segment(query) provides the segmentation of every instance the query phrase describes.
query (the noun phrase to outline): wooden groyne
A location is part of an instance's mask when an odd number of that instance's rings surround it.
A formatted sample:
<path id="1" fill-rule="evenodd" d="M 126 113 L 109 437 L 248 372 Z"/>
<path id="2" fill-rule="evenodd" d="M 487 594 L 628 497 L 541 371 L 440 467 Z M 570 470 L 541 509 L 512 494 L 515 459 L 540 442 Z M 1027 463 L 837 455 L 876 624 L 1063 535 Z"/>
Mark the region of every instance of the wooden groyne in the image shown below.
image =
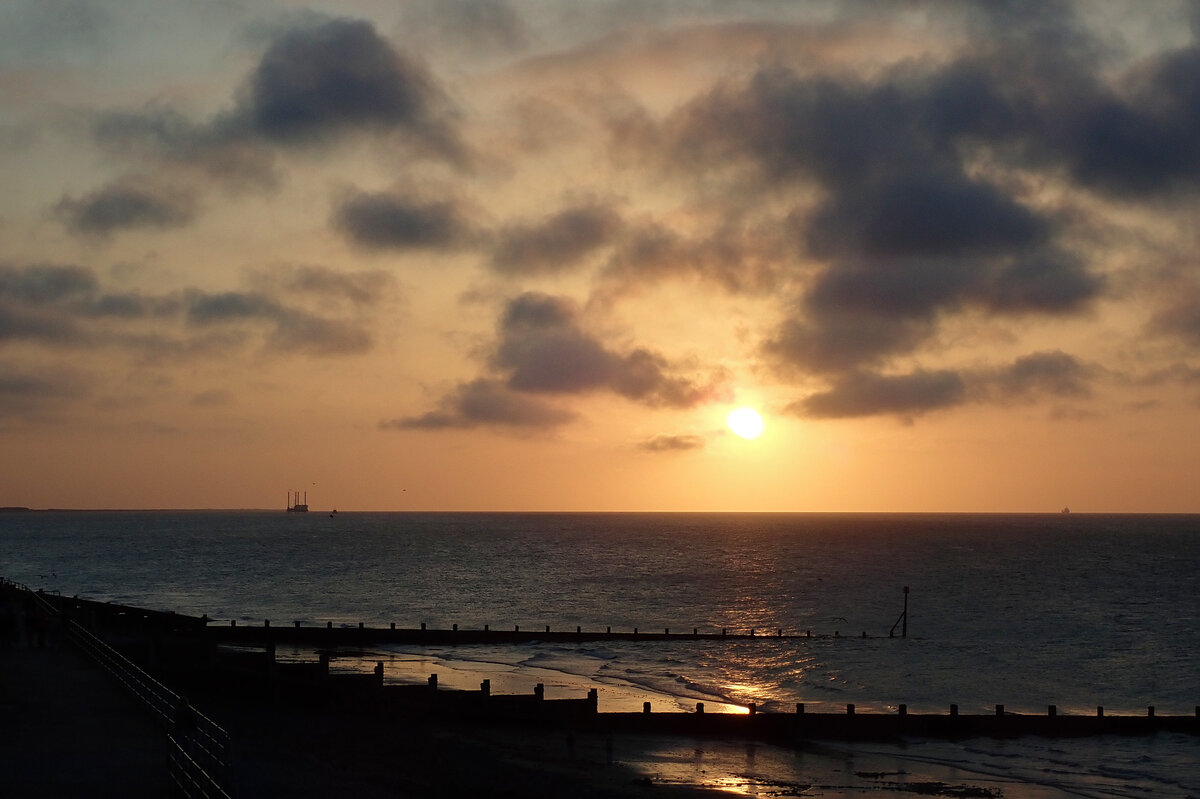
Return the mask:
<path id="1" fill-rule="evenodd" d="M 833 637 L 783 631 L 654 631 L 515 629 L 438 630 L 419 628 L 281 625 L 215 624 L 204 618 L 38 593 L 70 623 L 88 628 L 163 677 L 202 692 L 214 691 L 237 702 L 294 703 L 332 708 L 391 719 L 565 727 L 583 732 L 741 738 L 791 744 L 807 740 L 898 740 L 908 738 L 1009 738 L 1025 736 L 1076 737 L 1099 735 L 1148 735 L 1162 731 L 1200 735 L 1200 705 L 1193 715 L 1162 715 L 1149 706 L 1144 714 L 1067 714 L 1050 705 L 1044 713 L 1013 713 L 998 704 L 992 713 L 961 714 L 955 704 L 942 713 L 909 713 L 903 704 L 893 713 L 865 713 L 848 704 L 843 713 L 807 712 L 802 702 L 791 712 L 762 712 L 752 703 L 745 713 L 711 713 L 699 702 L 693 712 L 655 711 L 647 701 L 641 713 L 602 712 L 596 689 L 577 699 L 547 699 L 540 684 L 530 694 L 494 695 L 487 680 L 475 691 L 441 689 L 434 674 L 421 685 L 387 683 L 382 660 L 369 673 L 336 673 L 329 668 L 336 651 L 383 643 L 430 644 L 573 642 L 605 640 L 647 641 L 700 640 L 769 640 Z M 277 661 L 278 646 L 311 647 L 317 659 L 298 662 Z"/>
<path id="2" fill-rule="evenodd" d="M 89 625 L 115 631 L 125 630 L 185 634 L 203 633 L 213 643 L 253 646 L 271 644 L 331 648 L 386 644 L 519 644 L 539 642 L 655 641 L 703 640 L 708 641 L 753 641 L 835 638 L 850 638 L 837 630 L 831 633 L 775 628 L 734 629 L 730 628 L 623 628 L 585 629 L 581 626 L 554 629 L 549 625 L 529 626 L 466 628 L 455 624 L 449 629 L 428 628 L 424 622 L 417 627 L 403 627 L 391 622 L 387 627 L 339 624 L 330 621 L 322 624 L 306 624 L 299 621 L 281 622 L 265 619 L 259 623 L 217 622 L 208 618 L 44 593 L 47 601 L 69 616 L 87 620 Z M 872 637 L 861 631 L 855 638 Z"/>
<path id="3" fill-rule="evenodd" d="M 894 712 L 858 712 L 852 703 L 841 713 L 807 712 L 804 703 L 796 704 L 793 712 L 762 712 L 752 703 L 744 713 L 705 712 L 704 702 L 697 702 L 693 712 L 681 712 L 673 702 L 667 710 L 656 710 L 646 701 L 641 712 L 603 712 L 597 689 L 591 689 L 585 697 L 547 699 L 542 683 L 526 694 L 493 694 L 488 679 L 476 690 L 440 688 L 436 674 L 431 674 L 425 684 L 385 683 L 383 661 L 371 673 L 331 674 L 327 654 L 315 663 L 276 663 L 269 652 L 243 653 L 234 673 L 227 672 L 217 691 L 239 693 L 244 700 L 324 705 L 379 718 L 527 726 L 609 734 L 660 735 L 758 740 L 790 745 L 806 740 L 861 740 L 894 741 L 915 738 L 945 739 L 1042 737 L 1067 738 L 1107 735 L 1149 735 L 1160 732 L 1200 735 L 1200 705 L 1193 715 L 1163 715 L 1150 706 L 1143 715 L 1106 713 L 1102 707 L 1093 715 L 1059 713 L 1057 706 L 1048 706 L 1044 714 L 1008 712 L 999 704 L 992 713 L 961 714 L 955 704 L 942 713 L 909 713 L 903 704 Z"/>

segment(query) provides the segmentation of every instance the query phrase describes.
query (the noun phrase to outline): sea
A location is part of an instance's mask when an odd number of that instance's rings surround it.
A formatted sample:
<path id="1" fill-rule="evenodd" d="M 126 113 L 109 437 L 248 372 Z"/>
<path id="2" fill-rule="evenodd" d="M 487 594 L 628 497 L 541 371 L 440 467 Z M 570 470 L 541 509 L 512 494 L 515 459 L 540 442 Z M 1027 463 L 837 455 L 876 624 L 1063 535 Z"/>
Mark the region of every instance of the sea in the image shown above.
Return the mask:
<path id="1" fill-rule="evenodd" d="M 423 682 L 435 672 L 442 687 L 473 688 L 490 678 L 494 693 L 528 693 L 541 682 L 548 698 L 581 697 L 596 687 L 601 712 L 639 710 L 646 700 L 659 712 L 693 712 L 700 701 L 708 712 L 794 712 L 798 702 L 810 712 L 896 712 L 902 702 L 912 712 L 990 713 L 1000 703 L 1010 712 L 1108 714 L 1194 715 L 1200 702 L 1200 515 L 994 514 L 391 513 L 247 511 L 37 511 L 0 513 L 0 576 L 52 592 L 207 617 L 215 624 L 282 624 L 461 628 L 755 633 L 754 639 L 381 647 L 338 654 L 334 669 L 369 670 L 382 660 L 390 682 Z M 904 775 L 934 766 L 982 792 L 943 795 L 1026 797 L 1200 797 L 1200 736 L 1161 734 L 1146 737 L 907 743 L 903 746 L 832 744 L 844 763 L 884 761 Z M 779 751 L 711 769 L 668 753 L 641 765 L 662 779 L 705 784 L 742 795 L 781 795 L 804 782 L 800 766 Z M 837 796 L 889 796 L 884 790 L 854 793 L 848 775 Z M 298 649 L 279 656 L 302 659 L 316 655 Z"/>

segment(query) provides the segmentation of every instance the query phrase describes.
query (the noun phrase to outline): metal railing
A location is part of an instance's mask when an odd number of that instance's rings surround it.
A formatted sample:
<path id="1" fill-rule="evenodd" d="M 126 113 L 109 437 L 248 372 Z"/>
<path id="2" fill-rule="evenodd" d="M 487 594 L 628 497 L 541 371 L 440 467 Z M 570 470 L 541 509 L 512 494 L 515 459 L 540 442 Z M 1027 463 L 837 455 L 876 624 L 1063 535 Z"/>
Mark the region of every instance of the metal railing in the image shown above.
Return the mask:
<path id="1" fill-rule="evenodd" d="M 85 655 L 110 674 L 149 710 L 156 721 L 168 734 L 168 779 L 173 795 L 194 799 L 231 799 L 231 781 L 230 737 L 224 729 L 194 708 L 183 698 L 75 621 L 67 621 L 65 628 L 67 638 Z M 59 611 L 40 592 L 31 590 L 28 586 L 0 577 L 0 588 L 23 593 L 33 601 L 38 611 L 50 618 L 61 618 Z"/>
<path id="2" fill-rule="evenodd" d="M 230 737 L 224 729 L 194 708 L 184 699 L 76 622 L 72 621 L 67 624 L 67 635 L 86 655 L 112 675 L 149 710 L 159 724 L 167 730 L 169 743 L 168 766 L 169 780 L 180 796 L 228 799 L 231 773 L 230 762 Z"/>

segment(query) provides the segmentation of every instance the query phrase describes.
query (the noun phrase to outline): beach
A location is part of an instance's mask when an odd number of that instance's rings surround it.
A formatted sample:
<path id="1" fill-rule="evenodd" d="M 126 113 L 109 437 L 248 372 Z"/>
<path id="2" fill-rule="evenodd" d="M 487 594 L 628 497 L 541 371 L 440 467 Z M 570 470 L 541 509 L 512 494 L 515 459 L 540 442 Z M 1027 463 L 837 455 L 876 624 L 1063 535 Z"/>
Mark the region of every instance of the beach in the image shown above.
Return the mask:
<path id="1" fill-rule="evenodd" d="M 1056 770 L 1035 770 L 1026 765 L 1030 750 L 1045 744 L 977 739 L 850 742 L 807 738 L 782 746 L 747 737 L 596 732 L 594 725 L 544 725 L 438 716 L 415 705 L 407 713 L 352 694 L 335 700 L 314 692 L 304 699 L 220 686 L 240 684 L 236 680 L 185 685 L 196 708 L 225 727 L 233 741 L 229 793 L 239 797 L 450 797 L 479 795 L 522 797 L 693 797 L 723 795 L 841 797 L 1009 797 L 1027 799 L 1132 795 L 1129 782 L 1116 768 L 1108 780 L 1092 779 L 1085 788 L 1063 759 Z M 14 622 L 0 655 L 0 706 L 4 712 L 0 773 L 15 796 L 159 797 L 166 792 L 165 731 L 124 688 L 80 653 L 64 633 L 61 619 L 39 617 L 24 596 L 6 589 L 6 617 Z M 1144 739 L 1143 756 L 1158 747 L 1196 747 L 1194 735 Z M 1058 749 L 1064 759 L 1073 746 L 1103 750 L 1113 742 L 1103 735 L 1084 744 L 1075 741 Z"/>
<path id="2" fill-rule="evenodd" d="M 964 718 L 991 718 L 996 704 L 1022 716 L 1094 717 L 1102 705 L 1107 717 L 1193 716 L 1200 592 L 1195 591 L 1196 517 L 1054 515 L 356 514 L 326 516 L 257 512 L 19 513 L 0 519 L 0 556 L 14 578 L 61 598 L 145 609 L 159 618 L 189 617 L 230 639 L 217 648 L 254 661 L 265 656 L 266 630 L 279 633 L 277 664 L 316 668 L 323 650 L 333 678 L 368 682 L 381 661 L 385 694 L 420 688 L 436 673 L 440 692 L 475 691 L 488 679 L 493 696 L 531 696 L 540 684 L 547 704 L 581 702 L 594 690 L 600 715 L 636 713 L 649 701 L 656 717 L 686 719 L 703 702 L 707 717 L 744 716 L 754 703 L 762 719 L 791 714 L 802 702 L 810 715 L 843 714 L 852 703 L 861 719 L 944 716 L 955 703 Z M 1200 758 L 1198 737 L 1168 733 L 1070 738 L 1043 737 L 943 739 L 912 735 L 877 741 L 838 741 L 813 733 L 792 740 L 754 741 L 739 735 L 619 732 L 467 722 L 398 712 L 379 718 L 378 701 L 354 708 L 193 689 L 167 680 L 230 733 L 239 795 L 273 795 L 267 785 L 290 785 L 291 795 L 327 795 L 339 779 L 385 795 L 439 796 L 474 778 L 462 764 L 481 762 L 533 796 L 555 793 L 538 773 L 608 791 L 705 790 L 748 795 L 902 796 L 940 791 L 943 795 L 1016 797 L 1151 796 L 1178 799 L 1200 795 L 1194 765 Z M 351 644 L 361 625 L 384 630 L 439 630 L 437 642 Z M 20 765 L 35 773 L 33 749 L 53 759 L 65 746 L 52 736 L 20 741 Z M 487 642 L 491 631 L 555 631 L 539 640 Z M 911 587 L 907 637 L 896 627 L 905 585 Z M 298 629 L 318 643 L 291 647 L 281 637 Z M 119 635 L 113 641 L 145 659 L 151 650 Z M 318 642 L 331 629 L 346 645 Z M 577 628 L 594 635 L 575 642 Z"/>

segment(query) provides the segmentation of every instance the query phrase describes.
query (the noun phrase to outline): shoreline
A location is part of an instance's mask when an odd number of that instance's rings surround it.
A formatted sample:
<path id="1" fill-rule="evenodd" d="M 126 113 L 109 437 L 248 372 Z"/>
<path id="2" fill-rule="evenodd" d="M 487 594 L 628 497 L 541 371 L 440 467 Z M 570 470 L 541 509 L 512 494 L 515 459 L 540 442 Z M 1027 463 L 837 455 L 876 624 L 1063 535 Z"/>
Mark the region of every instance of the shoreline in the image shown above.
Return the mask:
<path id="1" fill-rule="evenodd" d="M 1198 736 L 1167 733 L 1051 739 L 1028 735 L 1018 739 L 969 737 L 935 741 L 909 732 L 898 739 L 837 741 L 830 725 L 849 721 L 846 716 L 807 714 L 817 730 L 770 733 L 761 727 L 789 720 L 787 714 L 581 713 L 578 700 L 497 695 L 496 700 L 531 711 L 517 717 L 445 713 L 441 700 L 463 701 L 470 692 L 415 686 L 387 686 L 372 675 L 351 674 L 293 692 L 269 681 L 269 671 L 229 671 L 222 680 L 173 679 L 200 711 L 226 726 L 234 741 L 234 788 L 238 797 L 289 795 L 296 799 L 352 793 L 361 799 L 483 794 L 533 798 L 573 795 L 585 797 L 713 797 L 724 794 L 902 799 L 911 795 L 1024 799 L 1064 799 L 1108 781 L 1123 786 L 1132 777 L 1089 770 L 1088 762 L 1110 762 L 1115 750 L 1132 763 L 1141 783 L 1157 783 L 1146 757 L 1159 758 L 1170 772 L 1195 754 Z M 76 795 L 80 785 L 101 785 L 80 772 L 45 778 L 62 752 L 50 734 L 15 761 L 0 764 L 25 779 L 68 780 L 72 791 L 45 790 L 40 795 Z M 20 690 L 28 678 L 9 680 L 14 664 L 27 653 L 57 661 L 72 655 L 60 621 L 50 629 L 46 648 L 21 645 L 0 651 L 6 682 Z M 60 735 L 72 733 L 78 708 L 62 706 L 64 693 L 49 687 L 25 698 L 31 712 L 52 721 Z M 106 747 L 121 744 L 98 736 L 89 748 L 91 768 L 106 760 Z M 144 717 L 144 711 L 127 702 L 104 712 Z M 861 714 L 853 722 L 898 720 L 899 715 Z M 1066 751 L 1091 753 L 1074 765 L 1061 759 Z M 112 681 L 98 692 L 110 694 L 118 688 Z M 152 617 L 161 622 L 178 617 L 163 613 Z M 1046 777 L 1047 760 L 1054 765 L 1054 777 Z M 91 713 L 87 723 L 105 722 Z"/>

